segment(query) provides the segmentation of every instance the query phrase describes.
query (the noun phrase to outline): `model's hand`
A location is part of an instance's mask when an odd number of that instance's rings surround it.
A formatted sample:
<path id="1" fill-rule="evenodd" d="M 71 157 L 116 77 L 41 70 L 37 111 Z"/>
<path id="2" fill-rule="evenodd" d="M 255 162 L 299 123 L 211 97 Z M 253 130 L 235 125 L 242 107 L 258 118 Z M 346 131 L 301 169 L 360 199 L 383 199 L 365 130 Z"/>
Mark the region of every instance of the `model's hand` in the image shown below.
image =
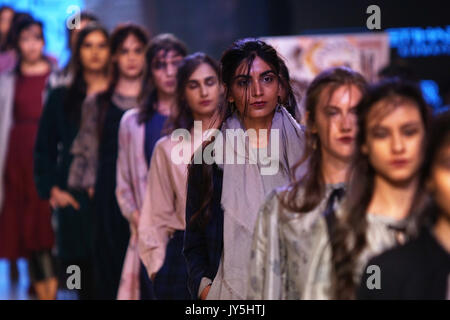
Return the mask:
<path id="1" fill-rule="evenodd" d="M 95 194 L 94 189 L 95 191 L 94 187 L 89 187 L 87 190 L 87 191 L 89 198 L 93 199 L 92 198 L 94 197 L 94 192 Z"/>
<path id="2" fill-rule="evenodd" d="M 49 201 L 52 208 L 64 208 L 70 205 L 74 208 L 74 209 L 79 210 L 80 206 L 78 202 L 75 200 L 71 194 L 67 192 L 62 190 L 55 186 L 51 190 L 51 195 Z"/>
<path id="3" fill-rule="evenodd" d="M 206 300 L 208 294 L 211 287 L 211 285 L 207 285 L 209 286 L 205 287 L 201 293 L 200 298 L 202 300 Z"/>

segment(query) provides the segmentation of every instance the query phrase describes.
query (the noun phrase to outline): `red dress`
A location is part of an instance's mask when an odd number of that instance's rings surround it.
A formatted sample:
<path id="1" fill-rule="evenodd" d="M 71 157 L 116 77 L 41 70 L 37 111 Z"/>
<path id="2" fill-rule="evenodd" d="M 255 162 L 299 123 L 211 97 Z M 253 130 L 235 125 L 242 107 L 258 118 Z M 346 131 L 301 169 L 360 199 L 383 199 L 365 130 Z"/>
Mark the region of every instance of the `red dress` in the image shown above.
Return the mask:
<path id="1" fill-rule="evenodd" d="M 28 257 L 32 251 L 51 249 L 54 242 L 54 236 L 51 224 L 51 210 L 47 200 L 42 200 L 38 196 L 33 177 L 33 152 L 39 121 L 43 107 L 42 102 L 43 92 L 48 74 L 32 76 L 17 76 L 14 99 L 14 122 L 10 134 L 5 170 L 5 194 L 3 210 L 0 216 L 0 257 L 12 260 L 22 257 Z"/>

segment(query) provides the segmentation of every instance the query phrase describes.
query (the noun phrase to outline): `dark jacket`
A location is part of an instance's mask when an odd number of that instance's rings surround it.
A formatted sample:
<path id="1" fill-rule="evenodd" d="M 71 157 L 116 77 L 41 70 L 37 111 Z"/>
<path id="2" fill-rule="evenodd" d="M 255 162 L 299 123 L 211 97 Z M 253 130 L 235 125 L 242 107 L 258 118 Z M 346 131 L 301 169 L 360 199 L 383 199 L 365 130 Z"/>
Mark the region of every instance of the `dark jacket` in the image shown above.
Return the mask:
<path id="1" fill-rule="evenodd" d="M 213 186 L 211 208 L 209 221 L 204 229 L 195 222 L 191 223 L 191 218 L 199 209 L 205 195 L 200 194 L 193 186 L 193 181 L 201 181 L 202 165 L 194 165 L 192 172 L 188 178 L 186 210 L 186 227 L 183 252 L 187 262 L 188 272 L 188 287 L 191 294 L 194 299 L 198 299 L 198 292 L 201 280 L 205 276 L 213 281 L 218 269 L 223 249 L 223 233 L 224 217 L 221 202 L 223 175 L 223 170 L 219 168 L 216 164 L 212 164 L 212 178 Z"/>
<path id="2" fill-rule="evenodd" d="M 75 119 L 79 118 L 79 114 L 69 114 L 65 111 L 64 104 L 68 88 L 59 87 L 49 91 L 40 120 L 34 151 L 34 178 L 39 196 L 44 199 L 49 199 L 52 187 L 57 186 L 62 190 L 68 191 L 80 205 L 80 209 L 76 210 L 71 206 L 56 209 L 52 212 L 56 218 L 57 224 L 56 234 L 58 257 L 65 262 L 90 259 L 92 247 L 92 204 L 86 192 L 82 191 L 67 190 L 67 178 L 73 156 L 70 152 L 71 145 L 78 132 L 79 125 Z"/>
<path id="3" fill-rule="evenodd" d="M 49 199 L 51 188 L 56 185 L 63 190 L 66 190 L 68 172 L 72 158 L 70 148 L 74 139 L 78 132 L 79 125 L 66 115 L 64 107 L 64 100 L 67 93 L 67 88 L 63 87 L 59 87 L 49 92 L 40 120 L 34 151 L 34 176 L 39 196 L 45 199 Z"/>

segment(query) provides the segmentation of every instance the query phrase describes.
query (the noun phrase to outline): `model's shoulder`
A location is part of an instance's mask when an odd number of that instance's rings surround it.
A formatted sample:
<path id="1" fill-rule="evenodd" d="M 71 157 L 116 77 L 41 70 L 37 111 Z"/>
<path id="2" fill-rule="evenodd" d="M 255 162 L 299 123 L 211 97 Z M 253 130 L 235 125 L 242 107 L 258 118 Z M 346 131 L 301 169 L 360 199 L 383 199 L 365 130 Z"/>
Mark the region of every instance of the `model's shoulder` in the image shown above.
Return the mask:
<path id="1" fill-rule="evenodd" d="M 285 211 L 289 211 L 287 207 L 284 204 L 286 198 L 286 194 L 289 190 L 289 186 L 283 186 L 275 189 L 270 192 L 266 197 L 261 209 L 262 214 L 266 216 L 279 216 L 285 213 Z"/>
<path id="2" fill-rule="evenodd" d="M 134 108 L 133 109 L 127 110 L 123 115 L 121 121 L 122 124 L 130 125 L 139 124 L 138 122 L 139 114 L 139 110 L 138 110 Z"/>

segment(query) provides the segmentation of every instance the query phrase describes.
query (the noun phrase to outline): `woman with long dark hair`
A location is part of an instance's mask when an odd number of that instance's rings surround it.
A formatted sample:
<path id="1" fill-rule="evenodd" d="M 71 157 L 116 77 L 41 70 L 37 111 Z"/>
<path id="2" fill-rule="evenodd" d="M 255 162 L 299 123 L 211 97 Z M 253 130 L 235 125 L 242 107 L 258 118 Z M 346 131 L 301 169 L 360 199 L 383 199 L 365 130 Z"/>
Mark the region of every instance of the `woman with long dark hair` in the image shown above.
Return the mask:
<path id="1" fill-rule="evenodd" d="M 82 271 L 81 288 L 78 293 L 80 299 L 93 299 L 92 226 L 92 203 L 86 191 L 70 189 L 67 184 L 69 169 L 73 158 L 70 153 L 70 149 L 79 129 L 83 102 L 87 96 L 104 89 L 107 79 L 106 75 L 109 58 L 109 38 L 106 29 L 93 23 L 81 30 L 74 51 L 74 78 L 69 87 L 63 86 L 51 90 L 48 95 L 40 122 L 34 153 L 34 178 L 40 197 L 49 200 L 54 210 L 56 225 L 56 241 L 57 255 L 61 268 L 61 277 L 64 284 L 65 280 L 67 267 L 71 265 L 78 265 Z"/>
<path id="2" fill-rule="evenodd" d="M 11 31 L 11 28 L 15 14 L 14 8 L 7 6 L 1 6 L 0 9 L 0 73 L 7 71 L 14 66 L 16 57 L 15 53 L 11 39 L 12 39 L 9 35 Z"/>
<path id="3" fill-rule="evenodd" d="M 71 152 L 75 155 L 69 174 L 69 185 L 74 188 L 87 190 L 90 195 L 94 197 L 95 210 L 94 221 L 94 249 L 96 290 L 98 299 L 116 299 L 122 267 L 129 238 L 129 229 L 127 221 L 123 218 L 115 197 L 116 177 L 116 163 L 118 151 L 118 133 L 120 121 L 125 111 L 139 106 L 145 79 L 145 52 L 148 40 L 147 32 L 141 27 L 131 23 L 118 25 L 111 35 L 110 42 L 112 64 L 111 69 L 112 74 L 107 90 L 89 98 L 83 106 L 83 115 L 82 126 L 72 146 Z"/>
<path id="4" fill-rule="evenodd" d="M 312 246 L 310 233 L 304 231 L 314 228 L 317 221 L 327 209 L 333 210 L 336 200 L 343 196 L 347 174 L 349 170 L 354 149 L 356 132 L 356 106 L 366 91 L 366 82 L 362 75 L 347 68 L 339 67 L 324 71 L 313 80 L 306 93 L 305 102 L 307 119 L 306 134 L 306 151 L 298 165 L 307 161 L 307 172 L 305 176 L 289 185 L 275 190 L 270 194 L 260 211 L 256 224 L 252 247 L 250 263 L 248 299 L 300 299 L 303 272 L 308 262 L 306 253 Z"/>
<path id="5" fill-rule="evenodd" d="M 13 8 L 9 6 L 1 6 L 0 9 L 0 52 L 3 52 L 6 48 L 7 50 L 7 40 L 11 27 L 15 12 Z"/>
<path id="6" fill-rule="evenodd" d="M 427 139 L 429 110 L 423 99 L 419 88 L 412 84 L 398 80 L 386 80 L 370 87 L 367 93 L 357 107 L 358 119 L 358 133 L 356 137 L 355 153 L 350 172 L 346 195 L 343 205 L 336 213 L 336 219 L 328 229 L 326 219 L 322 219 L 314 231 L 315 235 L 303 291 L 300 296 L 305 299 L 353 299 L 364 267 L 369 258 L 403 242 L 417 232 L 418 213 L 423 205 L 423 196 L 420 173 Z"/>
<path id="7" fill-rule="evenodd" d="M 67 29 L 68 40 L 67 45 L 71 55 L 65 67 L 50 74 L 47 85 L 47 90 L 60 86 L 69 86 L 71 83 L 74 76 L 74 72 L 77 67 L 74 58 L 74 53 L 77 41 L 78 36 L 81 30 L 85 27 L 90 23 L 99 23 L 99 19 L 93 14 L 89 12 L 84 11 L 80 13 L 79 19 L 79 25 L 75 28 Z"/>
<path id="8" fill-rule="evenodd" d="M 304 170 L 303 166 L 294 172 L 290 169 L 300 159 L 304 151 L 304 132 L 284 107 L 280 105 L 282 92 L 290 92 L 288 79 L 281 81 L 281 66 L 283 62 L 274 48 L 262 41 L 254 39 L 244 39 L 235 42 L 223 55 L 221 61 L 221 80 L 225 87 L 225 98 L 228 103 L 222 110 L 217 126 L 222 131 L 214 140 L 214 147 L 218 149 L 213 157 L 213 164 L 208 160 L 200 164 L 192 164 L 189 171 L 186 210 L 186 226 L 184 252 L 188 266 L 190 294 L 195 298 L 228 299 L 245 299 L 247 294 L 247 268 L 250 255 L 250 248 L 257 212 L 266 195 L 275 188 L 289 183 L 293 176 L 302 175 Z M 205 156 L 211 148 L 211 143 L 198 150 Z"/>
<path id="9" fill-rule="evenodd" d="M 20 257 L 28 258 L 31 281 L 35 289 L 39 299 L 54 299 L 56 295 L 56 289 L 57 283 L 54 268 L 45 262 L 52 260 L 51 250 L 54 242 L 54 237 L 51 225 L 50 207 L 48 201 L 39 199 L 33 180 L 33 150 L 39 123 L 43 108 L 42 103 L 42 97 L 47 79 L 53 66 L 44 53 L 44 45 L 43 26 L 41 22 L 29 18 L 21 20 L 17 27 L 14 45 L 18 57 L 16 67 L 11 71 L 3 75 L 0 81 L 2 94 L 1 134 L 2 153 L 0 162 L 2 180 L 1 184 L 6 186 L 4 193 L 4 202 L 0 204 L 2 211 L 0 218 L 0 256 L 8 258 L 13 263 Z"/>
<path id="10" fill-rule="evenodd" d="M 374 272 L 364 272 L 358 292 L 358 299 L 392 299 L 423 300 L 427 299 L 440 300 L 450 299 L 450 163 L 450 111 L 439 115 L 432 121 L 431 126 L 428 147 L 426 153 L 423 173 L 425 186 L 432 199 L 423 213 L 422 222 L 423 226 L 420 235 L 415 239 L 402 246 L 394 248 L 370 260 L 364 270 L 370 270 L 369 266 L 378 266 L 381 273 L 378 283 L 370 279 Z"/>
<path id="11" fill-rule="evenodd" d="M 202 53 L 196 53 L 185 57 L 177 73 L 177 99 L 178 111 L 168 123 L 169 133 L 156 143 L 151 162 L 146 191 L 138 226 L 140 256 L 152 280 L 156 298 L 165 300 L 182 299 L 189 299 L 190 295 L 187 286 L 187 268 L 182 252 L 185 224 L 187 166 L 195 149 L 201 147 L 203 133 L 210 128 L 221 99 L 221 92 L 219 80 L 219 66 L 214 60 Z M 175 154 L 180 147 L 183 151 L 183 155 Z M 178 141 L 181 135 L 182 141 Z"/>
<path id="12" fill-rule="evenodd" d="M 162 135 L 163 127 L 170 115 L 177 110 L 175 98 L 176 86 L 172 85 L 180 62 L 187 52 L 185 45 L 177 38 L 169 34 L 161 34 L 152 39 L 146 54 L 148 84 L 146 102 L 141 104 L 139 109 L 133 109 L 126 112 L 122 118 L 119 130 L 116 197 L 122 213 L 129 223 L 131 235 L 123 267 L 121 284 L 118 295 L 118 299 L 139 299 L 146 300 L 154 298 L 153 288 L 145 268 L 140 259 L 137 245 L 138 223 L 147 183 L 148 169 L 155 144 Z"/>

